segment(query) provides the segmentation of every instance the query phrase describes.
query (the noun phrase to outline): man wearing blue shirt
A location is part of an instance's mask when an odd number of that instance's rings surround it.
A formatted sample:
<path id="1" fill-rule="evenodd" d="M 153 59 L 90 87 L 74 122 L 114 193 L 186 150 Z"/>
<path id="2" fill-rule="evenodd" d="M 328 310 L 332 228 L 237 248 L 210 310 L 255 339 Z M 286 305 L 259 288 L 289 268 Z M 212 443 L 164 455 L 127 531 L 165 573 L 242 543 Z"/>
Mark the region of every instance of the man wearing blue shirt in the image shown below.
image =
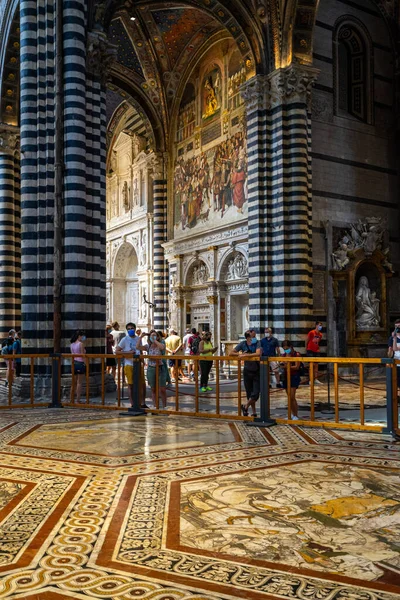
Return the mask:
<path id="1" fill-rule="evenodd" d="M 261 339 L 260 343 L 262 351 L 262 356 L 272 357 L 279 356 L 279 347 L 280 347 L 278 339 L 272 336 L 272 329 L 269 327 L 265 327 L 265 337 Z M 269 364 L 271 365 L 271 369 L 275 376 L 276 385 L 279 388 L 283 387 L 280 381 L 279 364 L 277 361 L 273 361 Z"/>

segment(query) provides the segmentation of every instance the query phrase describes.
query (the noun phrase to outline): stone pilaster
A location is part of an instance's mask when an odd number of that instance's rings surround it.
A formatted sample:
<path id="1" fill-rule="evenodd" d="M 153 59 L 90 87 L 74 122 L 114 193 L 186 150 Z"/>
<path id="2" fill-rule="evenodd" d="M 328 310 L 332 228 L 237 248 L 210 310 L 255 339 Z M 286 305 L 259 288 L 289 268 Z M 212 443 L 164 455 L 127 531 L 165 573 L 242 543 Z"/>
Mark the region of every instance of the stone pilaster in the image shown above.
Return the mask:
<path id="1" fill-rule="evenodd" d="M 297 65 L 292 65 L 283 69 L 279 69 L 259 81 L 249 82 L 244 92 L 248 117 L 249 159 L 249 264 L 250 320 L 252 325 L 263 327 L 267 323 L 274 327 L 277 335 L 302 339 L 312 320 L 312 216 L 311 119 L 310 110 L 311 88 L 319 72 L 313 68 Z"/>
<path id="2" fill-rule="evenodd" d="M 18 128 L 0 123 L 0 336 L 4 334 L 12 328 L 19 328 L 20 322 L 20 221 L 19 132 Z"/>

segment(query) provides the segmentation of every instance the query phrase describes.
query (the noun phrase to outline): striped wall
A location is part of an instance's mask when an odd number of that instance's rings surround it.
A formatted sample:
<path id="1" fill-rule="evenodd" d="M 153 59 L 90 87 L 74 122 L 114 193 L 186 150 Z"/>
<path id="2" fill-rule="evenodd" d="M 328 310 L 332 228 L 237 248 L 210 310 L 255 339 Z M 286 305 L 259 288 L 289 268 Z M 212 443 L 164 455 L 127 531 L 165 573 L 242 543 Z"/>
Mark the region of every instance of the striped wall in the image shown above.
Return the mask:
<path id="1" fill-rule="evenodd" d="M 301 73 L 290 68 L 273 73 L 264 83 L 263 97 L 258 89 L 256 102 L 248 103 L 249 204 L 249 269 L 250 321 L 260 328 L 269 324 L 280 338 L 302 339 L 312 323 L 312 205 L 311 187 L 312 177 L 310 152 L 311 148 L 311 123 L 306 90 L 314 77 L 314 72 L 305 70 Z M 286 83 L 293 75 L 299 84 L 293 88 Z M 276 93 L 278 80 L 285 92 L 281 95 Z"/>
<path id="2" fill-rule="evenodd" d="M 1 141 L 0 156 L 0 336 L 4 338 L 6 333 L 12 328 L 19 328 L 20 324 L 20 253 L 19 232 L 20 228 L 19 163 L 18 154 L 15 150 L 15 145 L 17 133 L 17 127 L 14 133 L 12 127 L 0 127 L 0 137 Z"/>
<path id="3" fill-rule="evenodd" d="M 103 350 L 105 314 L 105 182 L 106 125 L 104 85 L 86 71 L 86 41 L 87 13 L 86 0 L 65 0 L 63 4 L 64 84 L 64 226 L 63 255 L 64 263 L 62 321 L 64 348 L 68 349 L 68 340 L 75 329 L 84 327 L 88 340 L 88 351 Z M 25 347 L 45 352 L 53 349 L 53 304 L 52 300 L 53 270 L 54 121 L 54 0 L 21 0 L 21 140 L 22 246 L 22 307 Z"/>

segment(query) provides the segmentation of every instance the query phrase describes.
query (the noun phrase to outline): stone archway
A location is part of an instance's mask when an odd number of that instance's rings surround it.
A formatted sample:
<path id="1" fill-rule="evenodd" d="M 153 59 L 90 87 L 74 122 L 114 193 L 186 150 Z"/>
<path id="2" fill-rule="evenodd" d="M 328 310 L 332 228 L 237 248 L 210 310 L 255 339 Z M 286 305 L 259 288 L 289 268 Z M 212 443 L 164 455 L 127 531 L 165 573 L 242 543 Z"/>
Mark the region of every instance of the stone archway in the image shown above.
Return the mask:
<path id="1" fill-rule="evenodd" d="M 139 264 L 137 254 L 133 246 L 129 243 L 125 242 L 119 248 L 116 255 L 112 269 L 112 276 L 110 279 L 110 318 L 119 322 L 122 326 L 129 321 L 138 323 L 140 316 L 139 282 L 137 273 Z"/>
<path id="2" fill-rule="evenodd" d="M 235 250 L 224 257 L 219 271 L 220 299 L 221 340 L 235 341 L 242 337 L 245 331 L 249 326 L 249 295 L 248 272 L 248 260 L 244 253 Z M 221 326 L 226 323 L 225 329 Z"/>

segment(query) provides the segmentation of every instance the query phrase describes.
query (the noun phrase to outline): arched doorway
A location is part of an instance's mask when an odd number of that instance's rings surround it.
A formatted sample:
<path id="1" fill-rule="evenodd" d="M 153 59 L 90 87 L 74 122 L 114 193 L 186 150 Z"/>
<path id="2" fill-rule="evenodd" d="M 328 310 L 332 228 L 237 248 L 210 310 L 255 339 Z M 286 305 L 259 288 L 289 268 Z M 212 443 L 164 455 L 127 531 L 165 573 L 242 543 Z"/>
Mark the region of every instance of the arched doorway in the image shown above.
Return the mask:
<path id="1" fill-rule="evenodd" d="M 138 258 L 134 247 L 128 243 L 123 243 L 118 249 L 114 261 L 112 271 L 112 275 L 108 281 L 109 289 L 109 310 L 108 319 L 118 321 L 122 327 L 130 320 L 138 324 L 140 313 L 139 287 L 138 270 Z"/>

